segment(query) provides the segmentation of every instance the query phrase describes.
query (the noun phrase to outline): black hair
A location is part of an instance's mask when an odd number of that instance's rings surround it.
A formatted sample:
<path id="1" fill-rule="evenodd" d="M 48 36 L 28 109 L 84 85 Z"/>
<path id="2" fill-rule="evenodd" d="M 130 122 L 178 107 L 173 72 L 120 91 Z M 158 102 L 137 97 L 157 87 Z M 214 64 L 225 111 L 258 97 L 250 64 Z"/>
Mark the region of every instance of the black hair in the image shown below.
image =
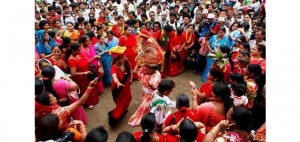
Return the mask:
<path id="1" fill-rule="evenodd" d="M 125 18 L 121 15 L 119 15 L 117 20 L 123 19 Z"/>
<path id="2" fill-rule="evenodd" d="M 88 38 L 88 37 L 84 35 L 80 37 L 79 42 L 80 44 L 81 42 L 81 44 L 86 42 Z"/>
<path id="3" fill-rule="evenodd" d="M 247 68 L 247 70 L 251 73 L 253 73 L 253 78 L 259 78 L 260 77 L 262 73 L 262 69 L 260 65 L 256 64 L 249 64 Z"/>
<path id="4" fill-rule="evenodd" d="M 222 31 L 226 33 L 226 28 L 224 27 L 219 27 L 218 31 L 222 30 Z"/>
<path id="5" fill-rule="evenodd" d="M 124 30 L 125 31 L 129 28 L 131 27 L 129 25 L 125 25 Z"/>
<path id="6" fill-rule="evenodd" d="M 51 80 L 55 77 L 55 70 L 53 66 L 47 66 L 43 68 L 41 72 L 41 73 L 43 77 L 43 82 L 44 82 L 45 89 L 46 91 L 52 93 L 56 98 L 57 96 L 57 95 L 52 86 Z M 44 79 L 44 78 L 48 78 L 46 79 Z"/>
<path id="7" fill-rule="evenodd" d="M 89 19 L 89 24 L 90 22 L 93 28 L 96 21 L 96 18 L 92 17 L 90 18 Z"/>
<path id="8" fill-rule="evenodd" d="M 169 25 L 165 25 L 164 27 L 164 31 L 170 33 L 173 31 L 173 26 Z"/>
<path id="9" fill-rule="evenodd" d="M 257 28 L 258 27 L 262 27 L 264 30 L 266 28 L 266 24 L 263 22 L 260 22 L 256 23 Z"/>
<path id="10" fill-rule="evenodd" d="M 70 45 L 70 49 L 68 51 L 67 49 L 66 56 L 66 60 L 67 62 L 69 58 L 72 53 L 72 51 L 77 51 L 80 47 L 81 45 L 77 42 L 75 42 Z"/>
<path id="11" fill-rule="evenodd" d="M 190 105 L 189 101 L 189 97 L 187 95 L 183 94 L 179 94 L 176 98 L 176 105 L 177 109 L 178 109 L 182 112 L 186 112 L 186 110 L 181 110 L 182 107 L 187 107 L 187 109 Z"/>
<path id="12" fill-rule="evenodd" d="M 239 73 L 230 73 L 230 77 L 229 77 L 231 80 L 236 82 L 237 83 L 241 83 L 245 84 L 244 75 Z"/>
<path id="13" fill-rule="evenodd" d="M 84 26 L 88 26 L 86 25 L 91 24 L 87 21 L 85 21 L 84 24 Z"/>
<path id="14" fill-rule="evenodd" d="M 66 46 L 71 43 L 71 38 L 69 37 L 64 37 L 62 38 L 62 42 L 61 46 L 64 48 L 68 47 Z"/>
<path id="15" fill-rule="evenodd" d="M 40 79 L 35 79 L 35 95 L 41 95 L 39 94 L 43 93 L 44 89 L 44 85 L 42 80 Z"/>
<path id="16" fill-rule="evenodd" d="M 238 97 L 245 95 L 247 91 L 247 86 L 243 83 L 235 83 L 237 84 L 232 84 L 231 87 L 233 90 L 236 96 L 240 96 Z"/>
<path id="17" fill-rule="evenodd" d="M 252 131 L 251 130 L 252 115 L 251 112 L 247 110 L 247 109 L 243 107 L 236 106 L 234 107 L 233 108 L 233 112 L 231 116 L 232 120 L 234 120 L 235 121 L 237 126 L 238 126 L 238 129 L 243 130 L 248 132 Z"/>
<path id="18" fill-rule="evenodd" d="M 49 25 L 50 25 L 48 21 L 46 20 L 41 20 L 39 24 L 40 29 L 43 29 L 44 25 L 48 24 Z"/>
<path id="19" fill-rule="evenodd" d="M 179 126 L 179 132 L 181 139 L 181 141 L 188 142 L 193 142 L 195 141 L 198 134 L 198 131 L 196 126 L 192 120 L 188 119 L 184 119 Z"/>
<path id="20" fill-rule="evenodd" d="M 75 25 L 71 22 L 67 22 L 66 25 L 69 24 L 73 25 L 73 26 Z"/>
<path id="21" fill-rule="evenodd" d="M 261 32 L 261 33 L 264 37 L 266 34 L 265 30 L 261 29 L 260 29 L 255 32 Z"/>
<path id="22" fill-rule="evenodd" d="M 166 91 L 170 91 L 171 89 L 175 87 L 175 82 L 172 80 L 164 79 L 163 81 L 162 79 L 158 86 L 158 91 L 162 93 Z"/>
<path id="23" fill-rule="evenodd" d="M 234 68 L 234 62 L 232 60 L 230 52 L 231 51 L 229 47 L 227 46 L 220 46 L 220 49 L 222 53 L 226 53 L 228 59 L 231 66 L 232 71 Z"/>
<path id="24" fill-rule="evenodd" d="M 149 18 L 147 17 L 146 13 L 142 13 L 141 16 L 141 18 L 144 17 L 147 19 Z"/>
<path id="25" fill-rule="evenodd" d="M 217 78 L 216 82 L 220 82 L 223 83 L 224 73 L 221 71 L 214 68 L 211 68 L 209 74 L 215 78 Z"/>
<path id="26" fill-rule="evenodd" d="M 53 20 L 53 22 L 54 26 L 56 22 L 59 21 L 61 24 L 61 21 L 57 19 Z"/>
<path id="27" fill-rule="evenodd" d="M 104 28 L 100 25 L 99 25 L 96 27 L 97 31 L 98 31 Z"/>
<path id="28" fill-rule="evenodd" d="M 36 96 L 35 99 L 35 101 L 43 105 L 47 106 L 51 106 L 50 101 L 50 93 L 48 92 L 43 92 L 45 93 L 41 93 L 41 94 Z"/>
<path id="29" fill-rule="evenodd" d="M 126 131 L 119 133 L 119 135 L 117 137 L 116 142 L 136 142 L 136 140 L 134 136 L 130 133 Z"/>
<path id="30" fill-rule="evenodd" d="M 85 20 L 85 18 L 81 16 L 77 18 L 77 22 L 80 23 L 84 22 Z"/>
<path id="31" fill-rule="evenodd" d="M 246 43 L 246 39 L 245 36 L 244 37 L 243 35 L 238 37 L 241 41 L 241 43 Z"/>
<path id="32" fill-rule="evenodd" d="M 58 129 L 59 123 L 59 118 L 54 114 L 50 113 L 45 116 L 37 120 L 36 124 L 35 131 L 36 140 L 39 141 L 44 141 L 52 139 L 55 139 L 59 137 L 60 133 Z"/>
<path id="33" fill-rule="evenodd" d="M 176 30 L 178 35 L 181 35 L 183 33 L 184 29 L 183 27 L 177 27 L 177 29 Z"/>
<path id="34" fill-rule="evenodd" d="M 249 58 L 250 58 L 250 52 L 245 50 L 243 51 L 239 51 L 239 54 L 243 55 L 241 56 L 245 56 Z"/>
<path id="35" fill-rule="evenodd" d="M 266 46 L 263 44 L 256 44 L 258 51 L 261 52 L 261 57 L 265 59 L 266 59 Z"/>
<path id="36" fill-rule="evenodd" d="M 244 27 L 245 31 L 248 31 L 250 27 L 249 23 L 244 23 L 240 25 L 243 27 Z"/>
<path id="37" fill-rule="evenodd" d="M 95 37 L 95 35 L 93 31 L 89 31 L 85 34 L 91 39 Z"/>
<path id="38" fill-rule="evenodd" d="M 214 93 L 216 97 L 222 99 L 220 100 L 224 103 L 224 107 L 225 113 L 227 113 L 229 109 L 233 106 L 233 101 L 231 97 L 231 92 L 228 86 L 224 84 L 214 84 L 212 88 L 212 92 Z"/>
<path id="39" fill-rule="evenodd" d="M 173 12 L 172 11 L 169 15 L 170 18 L 172 16 L 176 18 L 176 14 Z"/>
<path id="40" fill-rule="evenodd" d="M 113 32 L 110 30 L 108 32 L 107 30 L 107 35 L 111 34 L 112 35 L 114 36 Z"/>
<path id="41" fill-rule="evenodd" d="M 241 44 L 247 51 L 250 51 L 250 44 L 246 42 L 245 42 Z"/>
<path id="42" fill-rule="evenodd" d="M 161 23 L 159 21 L 155 21 L 153 25 L 158 24 L 159 28 L 160 30 L 161 28 Z"/>
<path id="43" fill-rule="evenodd" d="M 231 30 L 234 24 L 238 24 L 238 29 L 240 27 L 240 23 L 239 22 L 235 22 L 231 25 L 230 30 Z"/>
<path id="44" fill-rule="evenodd" d="M 141 122 L 141 126 L 143 130 L 143 133 L 140 139 L 141 142 L 150 142 L 150 135 L 155 127 L 156 121 L 155 116 L 154 114 L 149 112 L 150 113 L 148 113 L 142 117 Z"/>
<path id="45" fill-rule="evenodd" d="M 86 134 L 85 142 L 107 142 L 108 137 L 108 133 L 106 129 L 102 126 L 99 126 L 95 128 L 88 132 L 87 136 Z"/>
<path id="46" fill-rule="evenodd" d="M 134 11 L 130 11 L 129 10 L 128 15 L 131 14 L 135 17 L 135 12 Z"/>
<path id="47" fill-rule="evenodd" d="M 55 34 L 56 34 L 55 30 L 49 30 L 48 33 L 50 37 L 54 39 L 55 38 Z"/>

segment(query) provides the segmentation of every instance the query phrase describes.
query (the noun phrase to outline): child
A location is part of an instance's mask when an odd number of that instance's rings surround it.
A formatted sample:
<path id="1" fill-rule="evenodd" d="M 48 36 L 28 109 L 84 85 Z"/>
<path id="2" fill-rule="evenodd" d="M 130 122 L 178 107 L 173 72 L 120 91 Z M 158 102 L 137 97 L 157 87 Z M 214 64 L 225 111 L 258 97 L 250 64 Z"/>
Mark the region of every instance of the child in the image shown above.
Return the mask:
<path id="1" fill-rule="evenodd" d="M 165 120 L 170 113 L 171 115 L 169 108 L 175 108 L 176 104 L 175 102 L 170 100 L 168 97 L 171 93 L 173 89 L 175 86 L 175 82 L 171 80 L 163 80 L 159 83 L 158 88 L 159 89 L 153 92 L 151 101 L 150 106 L 150 112 L 155 114 L 156 120 L 156 132 L 161 133 L 161 131 L 162 125 Z"/>
<path id="2" fill-rule="evenodd" d="M 237 84 L 232 84 L 231 88 L 232 92 L 231 97 L 235 100 L 233 101 L 235 106 L 240 106 L 245 107 L 248 103 L 248 99 L 245 95 L 247 91 L 247 88 L 245 84 L 241 83 L 235 83 Z"/>
<path id="3" fill-rule="evenodd" d="M 189 68 L 193 70 L 193 72 L 196 72 L 197 62 L 197 58 L 196 49 L 192 48 L 190 52 L 186 58 L 186 63 L 185 63 L 187 68 Z"/>

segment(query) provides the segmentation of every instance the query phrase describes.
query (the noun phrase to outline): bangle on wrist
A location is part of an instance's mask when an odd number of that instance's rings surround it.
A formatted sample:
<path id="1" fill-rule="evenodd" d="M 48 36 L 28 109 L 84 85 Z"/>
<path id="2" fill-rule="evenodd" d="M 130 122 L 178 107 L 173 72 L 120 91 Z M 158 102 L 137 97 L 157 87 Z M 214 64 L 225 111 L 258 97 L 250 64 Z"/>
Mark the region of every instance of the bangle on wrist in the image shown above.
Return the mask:
<path id="1" fill-rule="evenodd" d="M 212 133 L 214 137 L 215 138 L 216 138 L 216 134 L 214 132 L 210 131 L 210 133 Z"/>

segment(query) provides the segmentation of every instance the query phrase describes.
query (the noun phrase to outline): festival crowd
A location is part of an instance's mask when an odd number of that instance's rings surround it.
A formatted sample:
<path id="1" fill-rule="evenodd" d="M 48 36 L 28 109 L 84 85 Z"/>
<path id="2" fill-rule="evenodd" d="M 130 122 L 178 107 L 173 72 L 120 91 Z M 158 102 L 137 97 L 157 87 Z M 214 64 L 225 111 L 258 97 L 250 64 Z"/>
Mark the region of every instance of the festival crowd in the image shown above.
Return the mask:
<path id="1" fill-rule="evenodd" d="M 35 0 L 35 141 L 53 141 L 104 142 L 108 141 L 108 133 L 103 126 L 96 126 L 91 131 L 86 131 L 86 125 L 90 125 L 85 109 L 94 109 L 106 87 L 111 89 L 111 94 L 116 107 L 107 113 L 109 126 L 116 127 L 126 114 L 132 99 L 130 86 L 134 80 L 142 84 L 142 92 L 139 105 L 128 121 L 127 125 L 141 127 L 140 131 L 131 134 L 125 130 L 114 139 L 118 142 L 209 142 L 223 141 L 230 142 L 266 141 L 265 103 L 266 91 L 265 85 L 266 67 L 266 23 L 265 0 Z M 177 95 L 176 100 L 172 100 L 168 97 L 175 87 L 180 89 L 170 77 L 178 76 L 190 69 L 194 74 L 194 80 L 187 82 L 191 88 L 190 92 L 192 97 L 183 93 Z M 195 84 L 196 80 L 200 80 L 204 83 L 200 85 Z"/>

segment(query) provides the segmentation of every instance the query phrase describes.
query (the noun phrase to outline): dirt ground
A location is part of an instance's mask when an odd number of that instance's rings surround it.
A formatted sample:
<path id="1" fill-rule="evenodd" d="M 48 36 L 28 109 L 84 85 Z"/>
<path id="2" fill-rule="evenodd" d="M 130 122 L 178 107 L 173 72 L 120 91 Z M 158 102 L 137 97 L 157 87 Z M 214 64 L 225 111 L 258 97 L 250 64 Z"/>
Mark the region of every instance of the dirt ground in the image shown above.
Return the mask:
<path id="1" fill-rule="evenodd" d="M 139 126 L 133 127 L 129 126 L 127 122 L 130 117 L 136 110 L 140 103 L 140 99 L 142 94 L 142 90 L 141 85 L 139 81 L 134 81 L 131 86 L 132 98 L 131 104 L 130 105 L 128 109 L 128 112 L 124 118 L 120 121 L 116 127 L 112 129 L 109 125 L 108 122 L 108 117 L 107 113 L 112 110 L 115 106 L 115 105 L 112 99 L 110 88 L 105 88 L 104 93 L 100 96 L 100 100 L 98 104 L 96 105 L 94 110 L 85 109 L 87 113 L 89 121 L 88 122 L 87 129 L 88 131 L 100 125 L 103 125 L 104 127 L 108 132 L 109 133 L 108 142 L 114 142 L 116 138 L 120 132 L 127 131 L 133 133 L 140 130 L 142 128 Z M 191 71 L 188 70 L 178 76 L 174 77 L 168 77 L 165 79 L 171 79 L 176 83 L 173 91 L 170 96 L 169 96 L 171 100 L 175 101 L 176 96 L 180 93 L 182 93 L 187 94 L 191 99 L 190 86 L 188 85 L 188 81 L 191 80 L 195 82 L 198 88 L 202 83 L 201 80 L 201 76 L 196 74 Z M 177 110 L 172 110 L 175 111 Z"/>

